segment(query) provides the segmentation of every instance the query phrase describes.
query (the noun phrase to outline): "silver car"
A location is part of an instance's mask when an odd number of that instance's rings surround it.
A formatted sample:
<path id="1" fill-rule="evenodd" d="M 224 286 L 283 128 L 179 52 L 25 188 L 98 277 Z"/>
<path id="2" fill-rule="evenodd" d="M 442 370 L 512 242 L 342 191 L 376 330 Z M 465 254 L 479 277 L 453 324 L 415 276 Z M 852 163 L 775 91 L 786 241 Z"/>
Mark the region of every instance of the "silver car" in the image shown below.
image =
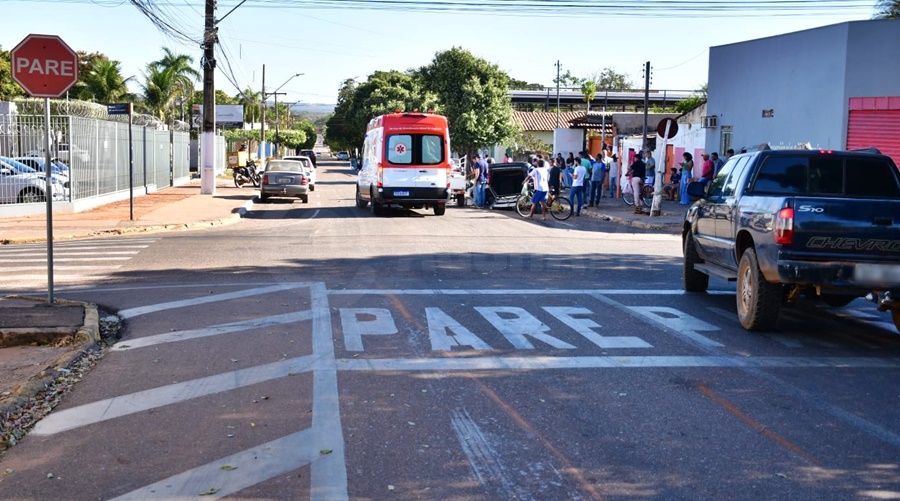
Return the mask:
<path id="1" fill-rule="evenodd" d="M 308 203 L 309 178 L 304 172 L 304 165 L 301 161 L 287 160 L 272 160 L 266 164 L 266 170 L 262 173 L 259 199 L 264 201 L 271 197 L 299 197 L 303 203 Z"/>
<path id="2" fill-rule="evenodd" d="M 312 160 L 306 156 L 296 155 L 289 156 L 284 156 L 281 160 L 286 160 L 299 161 L 303 163 L 305 167 L 304 173 L 309 177 L 309 191 L 315 191 L 316 179 L 316 167 Z"/>

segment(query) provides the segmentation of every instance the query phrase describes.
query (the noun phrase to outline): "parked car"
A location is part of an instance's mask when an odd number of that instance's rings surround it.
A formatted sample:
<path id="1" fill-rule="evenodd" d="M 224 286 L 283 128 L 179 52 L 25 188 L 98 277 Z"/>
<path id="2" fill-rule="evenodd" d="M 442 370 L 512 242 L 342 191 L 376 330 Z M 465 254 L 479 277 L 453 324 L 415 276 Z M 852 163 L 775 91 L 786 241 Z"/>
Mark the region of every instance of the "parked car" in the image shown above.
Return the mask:
<path id="1" fill-rule="evenodd" d="M 28 166 L 9 158 L 0 157 L 0 203 L 33 203 L 46 201 L 46 179 L 45 174 L 36 171 Z M 68 182 L 57 176 L 51 174 L 52 200 L 65 200 L 68 196 Z"/>
<path id="2" fill-rule="evenodd" d="M 51 147 L 51 155 L 56 158 L 69 165 L 72 164 L 73 159 L 85 163 L 90 162 L 91 158 L 88 151 L 75 145 L 70 145 L 66 143 L 60 143 Z M 27 152 L 27 156 L 34 157 L 44 157 L 44 148 Z"/>
<path id="3" fill-rule="evenodd" d="M 294 156 L 287 156 L 283 157 L 283 160 L 299 161 L 304 164 L 305 168 L 304 174 L 309 178 L 309 191 L 315 191 L 316 177 L 316 168 L 314 163 L 309 157 L 296 155 Z"/>
<path id="4" fill-rule="evenodd" d="M 15 157 L 13 159 L 39 172 L 45 172 L 45 158 L 39 157 Z M 51 172 L 63 178 L 67 181 L 69 180 L 69 167 L 57 159 L 51 159 Z"/>
<path id="5" fill-rule="evenodd" d="M 531 166 L 525 162 L 514 162 L 510 163 L 497 163 L 489 164 L 487 182 L 485 193 L 485 205 L 491 208 L 510 208 L 515 206 L 516 199 L 522 191 L 522 186 Z M 474 198 L 473 186 L 468 191 L 470 198 Z"/>
<path id="6" fill-rule="evenodd" d="M 900 329 L 900 304 L 893 297 L 900 289 L 900 241 L 897 230 L 900 219 L 900 173 L 891 158 L 876 151 L 765 150 L 733 156 L 708 184 L 690 183 L 687 194 L 700 199 L 688 209 L 683 230 L 683 284 L 687 292 L 706 292 L 710 276 L 737 283 L 737 314 L 739 322 L 746 330 L 768 330 L 773 328 L 783 302 L 794 302 L 805 296 L 816 297 L 829 306 L 840 307 L 862 296 L 877 304 L 880 311 L 890 311 L 895 325 Z"/>
<path id="7" fill-rule="evenodd" d="M 266 171 L 262 174 L 259 197 L 262 202 L 272 197 L 297 197 L 304 203 L 308 203 L 309 179 L 304 173 L 305 167 L 301 161 L 281 159 L 268 162 Z"/>
<path id="8" fill-rule="evenodd" d="M 318 166 L 317 165 L 317 156 L 313 150 L 306 149 L 308 150 L 302 150 L 299 152 L 299 156 L 301 156 L 305 157 L 311 161 L 314 167 Z"/>
<path id="9" fill-rule="evenodd" d="M 345 161 L 349 160 L 350 157 L 348 152 L 346 151 L 339 151 L 337 155 L 337 160 L 341 160 Z"/>

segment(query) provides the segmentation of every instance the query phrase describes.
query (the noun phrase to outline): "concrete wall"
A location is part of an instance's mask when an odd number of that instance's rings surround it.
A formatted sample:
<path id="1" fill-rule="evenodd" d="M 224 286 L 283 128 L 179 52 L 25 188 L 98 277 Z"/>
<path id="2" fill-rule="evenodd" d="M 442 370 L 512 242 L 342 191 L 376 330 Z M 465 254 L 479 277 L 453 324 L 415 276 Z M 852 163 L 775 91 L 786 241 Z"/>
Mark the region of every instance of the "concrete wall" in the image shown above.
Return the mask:
<path id="1" fill-rule="evenodd" d="M 850 25 L 860 25 L 859 29 L 868 30 L 869 21 L 845 23 L 762 39 L 710 48 L 708 115 L 717 115 L 719 128 L 707 130 L 706 145 L 720 145 L 722 126 L 733 126 L 732 145 L 736 150 L 769 142 L 773 147 L 809 142 L 815 147 L 840 149 L 844 147 L 847 101 L 845 95 L 845 76 L 848 71 L 848 34 Z M 763 110 L 773 110 L 774 117 L 762 118 Z M 877 46 L 873 45 L 868 50 L 877 52 Z"/>

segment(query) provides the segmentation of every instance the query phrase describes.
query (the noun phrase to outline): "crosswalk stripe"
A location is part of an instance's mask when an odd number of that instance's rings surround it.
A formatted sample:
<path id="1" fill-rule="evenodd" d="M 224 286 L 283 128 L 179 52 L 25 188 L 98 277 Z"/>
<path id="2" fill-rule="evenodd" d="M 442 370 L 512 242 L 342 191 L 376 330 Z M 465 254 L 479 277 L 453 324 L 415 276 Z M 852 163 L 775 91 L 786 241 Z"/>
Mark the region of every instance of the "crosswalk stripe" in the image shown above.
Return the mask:
<path id="1" fill-rule="evenodd" d="M 105 257 L 83 258 L 71 258 L 65 257 L 60 259 L 58 255 L 54 255 L 54 263 L 67 262 L 101 261 L 126 261 L 131 259 L 131 257 Z M 17 259 L 16 263 L 42 262 L 46 262 L 46 258 L 42 259 Z"/>
<path id="2" fill-rule="evenodd" d="M 118 268 L 121 266 L 92 266 L 88 265 L 82 266 L 58 266 L 54 265 L 54 270 L 66 271 L 83 270 L 105 270 Z M 43 270 L 48 268 L 45 266 L 7 266 L 0 269 L 12 271 Z"/>

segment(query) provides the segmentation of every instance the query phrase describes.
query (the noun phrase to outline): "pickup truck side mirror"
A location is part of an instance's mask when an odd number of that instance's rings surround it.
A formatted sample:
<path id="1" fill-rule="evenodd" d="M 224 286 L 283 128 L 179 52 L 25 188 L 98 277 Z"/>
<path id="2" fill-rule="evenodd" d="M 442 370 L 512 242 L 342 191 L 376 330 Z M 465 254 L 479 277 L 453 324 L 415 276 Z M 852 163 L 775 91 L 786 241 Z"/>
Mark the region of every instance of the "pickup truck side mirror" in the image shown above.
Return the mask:
<path id="1" fill-rule="evenodd" d="M 691 182 L 687 188 L 687 192 L 692 202 L 693 201 L 703 198 L 706 198 L 706 189 L 708 185 L 708 182 Z"/>

